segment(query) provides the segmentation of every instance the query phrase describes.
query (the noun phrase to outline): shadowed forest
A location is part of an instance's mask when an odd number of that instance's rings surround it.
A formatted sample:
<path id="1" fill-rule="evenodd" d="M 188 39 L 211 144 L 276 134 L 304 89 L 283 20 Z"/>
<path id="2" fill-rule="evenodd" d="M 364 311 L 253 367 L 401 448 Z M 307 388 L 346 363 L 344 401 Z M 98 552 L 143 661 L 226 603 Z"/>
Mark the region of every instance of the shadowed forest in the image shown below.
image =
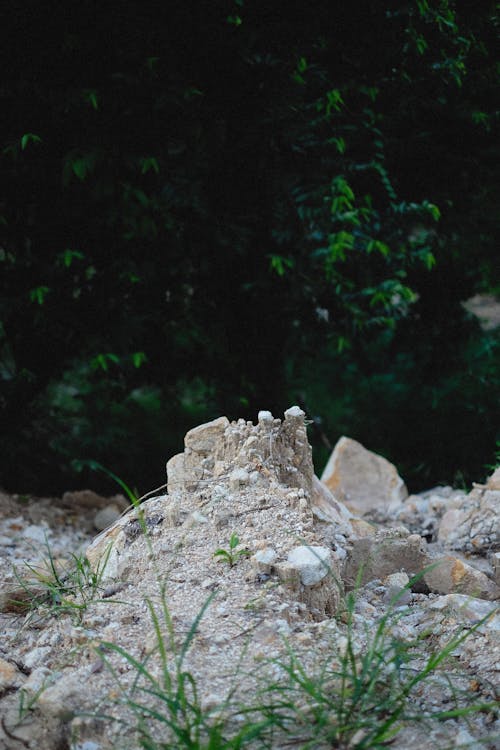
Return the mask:
<path id="1" fill-rule="evenodd" d="M 475 294 L 500 295 L 498 239 L 498 65 L 494 53 L 499 24 L 495 3 L 440 0 L 353 3 L 228 0 L 105 4 L 82 0 L 49 9 L 42 3 L 22 2 L 2 21 L 0 256 L 0 486 L 12 492 L 55 493 L 83 486 L 115 492 L 109 478 L 91 468 L 98 462 L 143 492 L 163 482 L 165 460 L 182 449 L 182 435 L 193 426 L 222 415 L 255 420 L 259 408 L 278 415 L 295 402 L 307 411 L 318 472 L 339 436 L 346 434 L 393 461 L 413 492 L 443 481 L 462 486 L 487 475 L 500 447 L 500 328 L 484 325 L 462 305 Z"/>

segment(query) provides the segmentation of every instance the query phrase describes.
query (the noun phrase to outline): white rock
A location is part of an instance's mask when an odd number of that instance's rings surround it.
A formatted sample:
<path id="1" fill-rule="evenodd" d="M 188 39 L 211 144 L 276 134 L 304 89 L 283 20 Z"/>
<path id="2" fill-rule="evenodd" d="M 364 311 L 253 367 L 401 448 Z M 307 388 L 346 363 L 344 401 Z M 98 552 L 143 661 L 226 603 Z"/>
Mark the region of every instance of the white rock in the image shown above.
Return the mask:
<path id="1" fill-rule="evenodd" d="M 274 418 L 271 412 L 266 410 L 262 410 L 258 412 L 258 422 L 261 423 L 271 422 L 275 419 Z"/>
<path id="2" fill-rule="evenodd" d="M 320 546 L 300 546 L 293 549 L 288 555 L 287 562 L 299 572 L 302 584 L 306 586 L 311 586 L 317 583 L 327 576 L 331 569 L 331 552 L 328 548 Z"/>
<path id="3" fill-rule="evenodd" d="M 305 417 L 305 412 L 296 405 L 291 407 L 284 412 L 285 419 L 290 418 L 300 418 Z"/>
<path id="4" fill-rule="evenodd" d="M 268 573 L 270 572 L 273 565 L 277 559 L 277 553 L 273 548 L 269 547 L 258 551 L 251 557 L 251 563 L 259 572 Z"/>

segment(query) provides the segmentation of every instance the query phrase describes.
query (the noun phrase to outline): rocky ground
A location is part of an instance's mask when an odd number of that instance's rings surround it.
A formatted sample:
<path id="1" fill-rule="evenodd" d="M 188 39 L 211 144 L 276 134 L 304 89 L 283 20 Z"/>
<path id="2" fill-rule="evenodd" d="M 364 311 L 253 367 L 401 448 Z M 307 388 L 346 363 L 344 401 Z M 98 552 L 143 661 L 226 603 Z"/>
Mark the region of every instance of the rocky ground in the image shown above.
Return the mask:
<path id="1" fill-rule="evenodd" d="M 384 722 L 394 677 L 407 681 L 424 670 L 431 654 L 442 652 L 454 637 L 454 645 L 431 678 L 415 682 L 405 714 L 422 718 L 441 713 L 440 719 L 398 722 L 399 733 L 385 742 L 394 749 L 500 748 L 500 723 L 493 706 L 498 697 L 500 662 L 500 615 L 497 608 L 500 591 L 500 470 L 468 493 L 443 486 L 411 497 L 393 466 L 355 441 L 341 438 L 320 481 L 314 474 L 303 413 L 293 406 L 281 421 L 261 411 L 256 424 L 222 418 L 187 433 L 183 452 L 167 462 L 168 489 L 131 509 L 121 495 L 106 500 L 89 491 L 66 493 L 61 500 L 0 495 L 0 554 L 3 571 L 0 588 L 0 748 L 95 750 L 140 748 L 139 726 L 159 743 L 151 748 L 188 747 L 173 739 L 163 721 L 167 707 L 156 689 L 168 672 L 175 684 L 181 653 L 184 659 L 182 669 L 193 675 L 203 716 L 225 716 L 231 732 L 243 724 L 243 710 L 232 707 L 266 702 L 263 686 L 274 683 L 279 695 L 293 696 L 294 727 L 276 733 L 269 747 L 375 748 L 374 728 Z M 366 654 L 372 654 L 371 674 L 379 669 L 377 681 L 366 681 L 356 721 L 333 741 L 318 717 L 318 694 L 312 700 L 305 690 L 288 693 L 290 653 L 303 665 L 305 675 L 327 674 L 323 695 L 331 695 L 326 724 L 331 723 L 343 689 L 338 676 L 346 666 L 346 654 L 352 653 L 352 669 L 360 676 Z M 480 706 L 466 717 L 458 715 L 465 707 Z"/>

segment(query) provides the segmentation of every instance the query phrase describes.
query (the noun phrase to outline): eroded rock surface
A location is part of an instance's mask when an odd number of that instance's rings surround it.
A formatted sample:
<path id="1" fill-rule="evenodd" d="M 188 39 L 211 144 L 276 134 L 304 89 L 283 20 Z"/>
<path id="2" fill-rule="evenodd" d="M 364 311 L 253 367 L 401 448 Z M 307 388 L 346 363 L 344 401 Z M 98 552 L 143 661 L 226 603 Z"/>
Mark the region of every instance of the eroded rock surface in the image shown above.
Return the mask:
<path id="1" fill-rule="evenodd" d="M 272 548 L 275 559 L 269 567 L 292 597 L 309 606 L 314 617 L 335 613 L 341 593 L 339 558 L 332 551 L 320 566 L 322 574 L 313 584 L 304 580 L 304 568 L 295 552 L 305 549 L 302 542 L 312 546 L 323 540 L 323 532 L 314 530 L 314 509 L 321 505 L 323 516 L 338 520 L 338 531 L 352 531 L 349 525 L 350 513 L 326 491 L 320 493 L 314 473 L 303 413 L 297 406 L 286 411 L 283 420 L 275 419 L 267 412 L 260 412 L 257 424 L 241 420 L 231 424 L 224 416 L 187 432 L 184 452 L 173 457 L 167 464 L 168 494 L 145 502 L 140 509 L 131 511 L 96 538 L 86 553 L 95 570 L 107 555 L 104 579 L 128 579 L 149 574 L 148 558 L 165 549 L 178 550 L 180 558 L 182 546 L 189 546 L 188 565 L 206 574 L 220 570 L 211 557 L 215 549 L 226 546 L 232 533 L 237 533 L 240 542 L 254 558 L 262 550 Z M 327 573 L 338 582 L 332 586 L 323 581 Z M 238 567 L 243 572 L 251 565 L 247 560 Z"/>

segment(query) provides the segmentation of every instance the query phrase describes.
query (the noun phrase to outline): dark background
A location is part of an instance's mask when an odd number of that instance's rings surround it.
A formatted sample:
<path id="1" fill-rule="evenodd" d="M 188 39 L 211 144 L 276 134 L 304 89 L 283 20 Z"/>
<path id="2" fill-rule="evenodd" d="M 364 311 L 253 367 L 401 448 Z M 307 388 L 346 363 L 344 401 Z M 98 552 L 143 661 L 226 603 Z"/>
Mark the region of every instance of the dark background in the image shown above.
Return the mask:
<path id="1" fill-rule="evenodd" d="M 338 436 L 346 433 L 394 462 L 413 491 L 441 482 L 463 485 L 486 476 L 500 444 L 500 329 L 485 331 L 460 303 L 477 293 L 498 293 L 498 114 L 493 107 L 499 79 L 493 51 L 499 28 L 494 4 L 435 1 L 370 3 L 201 1 L 178 3 L 14 3 L 3 20 L 1 53 L 0 352 L 0 487 L 16 492 L 53 493 L 84 486 L 114 492 L 109 477 L 91 470 L 95 460 L 142 492 L 163 482 L 165 459 L 180 450 L 186 429 L 220 415 L 255 419 L 258 409 L 271 409 L 276 416 L 298 401 L 316 421 L 310 428 L 318 474 Z"/>

